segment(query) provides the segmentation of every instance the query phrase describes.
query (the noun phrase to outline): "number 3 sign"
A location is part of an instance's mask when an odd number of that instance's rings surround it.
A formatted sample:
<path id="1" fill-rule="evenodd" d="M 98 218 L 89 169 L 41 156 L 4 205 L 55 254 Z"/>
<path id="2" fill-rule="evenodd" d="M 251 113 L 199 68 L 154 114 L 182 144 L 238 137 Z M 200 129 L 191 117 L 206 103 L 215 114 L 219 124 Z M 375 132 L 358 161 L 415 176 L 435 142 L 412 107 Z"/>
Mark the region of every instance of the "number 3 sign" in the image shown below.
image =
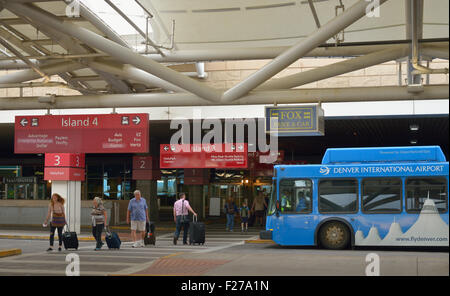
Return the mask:
<path id="1" fill-rule="evenodd" d="M 85 177 L 85 154 L 61 153 L 45 153 L 45 159 L 44 180 L 55 180 L 78 181 L 84 181 Z"/>

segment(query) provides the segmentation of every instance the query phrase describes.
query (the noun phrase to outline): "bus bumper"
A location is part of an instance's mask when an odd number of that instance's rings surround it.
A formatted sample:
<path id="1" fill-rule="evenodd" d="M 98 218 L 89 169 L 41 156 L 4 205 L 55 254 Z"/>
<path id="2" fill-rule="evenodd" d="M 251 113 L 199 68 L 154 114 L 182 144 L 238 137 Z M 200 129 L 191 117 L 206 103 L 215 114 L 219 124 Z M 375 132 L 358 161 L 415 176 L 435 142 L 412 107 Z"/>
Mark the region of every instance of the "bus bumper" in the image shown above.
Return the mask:
<path id="1" fill-rule="evenodd" d="M 260 239 L 267 240 L 272 240 L 272 231 L 270 230 L 262 230 L 264 231 L 260 231 Z"/>

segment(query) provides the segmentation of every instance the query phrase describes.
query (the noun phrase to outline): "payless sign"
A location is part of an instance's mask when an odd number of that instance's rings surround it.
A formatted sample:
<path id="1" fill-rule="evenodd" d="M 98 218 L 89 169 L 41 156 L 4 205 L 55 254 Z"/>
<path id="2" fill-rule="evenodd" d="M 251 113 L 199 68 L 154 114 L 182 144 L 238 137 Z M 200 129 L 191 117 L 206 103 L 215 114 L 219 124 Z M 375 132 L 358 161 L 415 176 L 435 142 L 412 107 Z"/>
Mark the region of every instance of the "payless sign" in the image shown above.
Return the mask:
<path id="1" fill-rule="evenodd" d="M 312 105 L 310 106 L 299 106 L 277 107 L 266 107 L 265 111 L 266 117 L 266 132 L 271 133 L 278 134 L 279 137 L 300 136 L 324 136 L 324 112 L 322 108 L 316 105 Z"/>
<path id="2" fill-rule="evenodd" d="M 149 146 L 148 140 L 149 122 L 149 115 L 144 113 L 142 114 L 116 114 L 62 115 L 24 116 L 16 116 L 15 121 L 15 153 L 127 153 L 144 153 L 148 152 Z"/>

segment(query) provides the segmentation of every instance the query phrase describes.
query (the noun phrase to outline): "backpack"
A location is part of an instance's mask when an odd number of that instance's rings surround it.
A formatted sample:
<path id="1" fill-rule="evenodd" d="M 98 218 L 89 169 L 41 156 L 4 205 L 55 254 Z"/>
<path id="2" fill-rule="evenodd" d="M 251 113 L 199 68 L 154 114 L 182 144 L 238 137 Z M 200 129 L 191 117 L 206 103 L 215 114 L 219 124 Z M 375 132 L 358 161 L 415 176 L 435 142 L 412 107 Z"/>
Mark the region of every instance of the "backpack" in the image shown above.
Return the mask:
<path id="1" fill-rule="evenodd" d="M 243 217 L 248 217 L 248 211 L 249 213 L 248 208 L 249 207 L 242 207 L 240 212 L 240 216 Z"/>

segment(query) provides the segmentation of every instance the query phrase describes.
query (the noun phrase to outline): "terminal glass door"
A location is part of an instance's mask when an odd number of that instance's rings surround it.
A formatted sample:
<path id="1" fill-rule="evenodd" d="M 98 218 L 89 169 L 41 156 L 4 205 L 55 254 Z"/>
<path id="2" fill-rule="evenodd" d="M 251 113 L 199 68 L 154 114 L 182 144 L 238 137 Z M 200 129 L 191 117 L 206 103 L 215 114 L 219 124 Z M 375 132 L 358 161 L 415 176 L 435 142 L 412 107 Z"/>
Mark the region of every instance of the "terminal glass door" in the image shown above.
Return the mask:
<path id="1" fill-rule="evenodd" d="M 243 185 L 239 184 L 212 184 L 211 188 L 211 192 L 210 196 L 214 198 L 220 198 L 221 209 L 222 213 L 224 208 L 226 202 L 227 202 L 228 198 L 233 197 L 234 201 L 239 208 L 244 200 L 243 191 Z"/>

